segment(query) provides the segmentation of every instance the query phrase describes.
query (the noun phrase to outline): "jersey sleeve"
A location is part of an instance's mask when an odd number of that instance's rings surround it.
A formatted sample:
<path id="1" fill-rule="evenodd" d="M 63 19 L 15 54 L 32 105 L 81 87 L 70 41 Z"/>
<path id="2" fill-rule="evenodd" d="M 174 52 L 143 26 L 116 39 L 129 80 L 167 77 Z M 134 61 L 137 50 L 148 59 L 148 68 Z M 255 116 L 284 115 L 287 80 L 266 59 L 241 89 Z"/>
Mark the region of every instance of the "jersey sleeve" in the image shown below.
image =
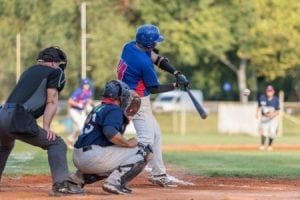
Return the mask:
<path id="1" fill-rule="evenodd" d="M 53 70 L 53 72 L 49 74 L 47 82 L 47 88 L 55 88 L 59 91 L 61 91 L 63 89 L 65 82 L 65 76 L 64 72 L 60 69 L 57 69 Z"/>
<path id="2" fill-rule="evenodd" d="M 81 90 L 82 89 L 78 88 L 74 90 L 71 95 L 70 98 L 74 100 L 81 94 Z"/>
<path id="3" fill-rule="evenodd" d="M 107 111 L 110 112 L 106 115 L 102 125 L 103 127 L 103 133 L 106 137 L 106 138 L 110 140 L 110 139 L 118 133 L 121 132 L 123 124 L 123 113 L 121 109 L 114 109 L 116 110 Z"/>
<path id="4" fill-rule="evenodd" d="M 145 83 L 146 87 L 157 86 L 159 85 L 159 83 L 158 79 L 157 74 L 153 65 L 151 62 L 146 62 L 145 61 L 144 66 L 142 70 L 144 83 Z"/>
<path id="5" fill-rule="evenodd" d="M 259 95 L 258 102 L 258 107 L 262 107 L 261 101 L 262 102 L 264 100 L 264 96 L 262 94 L 260 97 Z"/>

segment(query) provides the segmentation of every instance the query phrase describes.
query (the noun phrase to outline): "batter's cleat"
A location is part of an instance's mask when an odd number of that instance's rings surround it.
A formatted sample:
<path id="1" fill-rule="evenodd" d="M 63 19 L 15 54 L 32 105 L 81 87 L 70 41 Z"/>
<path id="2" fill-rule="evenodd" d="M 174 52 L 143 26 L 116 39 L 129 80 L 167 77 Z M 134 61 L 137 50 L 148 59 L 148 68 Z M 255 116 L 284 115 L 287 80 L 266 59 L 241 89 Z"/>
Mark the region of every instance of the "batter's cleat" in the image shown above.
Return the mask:
<path id="1" fill-rule="evenodd" d="M 265 146 L 261 146 L 260 145 L 259 150 L 264 151 L 265 150 Z"/>
<path id="2" fill-rule="evenodd" d="M 53 184 L 52 189 L 52 191 L 48 194 L 51 196 L 61 196 L 66 195 L 83 194 L 84 192 L 84 191 L 80 186 L 73 182 L 68 180 L 65 180 L 65 181 Z"/>
<path id="3" fill-rule="evenodd" d="M 130 191 L 129 193 L 130 189 L 126 187 L 126 189 L 120 185 L 116 185 L 108 183 L 104 183 L 104 185 L 102 187 L 104 191 L 114 194 L 123 195 L 121 194 L 126 194 L 130 193 Z"/>
<path id="4" fill-rule="evenodd" d="M 150 182 L 154 184 L 160 185 L 162 187 L 177 187 L 177 185 L 174 181 L 170 180 L 167 174 L 163 174 L 159 175 L 152 175 L 149 179 Z"/>
<path id="5" fill-rule="evenodd" d="M 268 146 L 267 151 L 273 151 L 273 150 L 272 146 Z"/>

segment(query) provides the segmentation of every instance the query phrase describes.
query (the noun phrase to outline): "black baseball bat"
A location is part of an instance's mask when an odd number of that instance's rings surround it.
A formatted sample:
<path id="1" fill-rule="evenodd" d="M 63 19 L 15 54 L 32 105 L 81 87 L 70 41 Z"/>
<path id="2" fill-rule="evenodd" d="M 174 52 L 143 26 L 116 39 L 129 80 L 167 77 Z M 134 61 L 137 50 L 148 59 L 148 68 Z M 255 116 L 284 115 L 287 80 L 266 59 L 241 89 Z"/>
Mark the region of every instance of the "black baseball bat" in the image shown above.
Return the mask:
<path id="1" fill-rule="evenodd" d="M 196 99 L 189 89 L 187 88 L 186 87 L 186 91 L 191 99 L 196 109 L 200 115 L 202 119 L 206 119 L 207 118 L 207 114 L 205 110 L 204 109 Z"/>
<path id="2" fill-rule="evenodd" d="M 177 71 L 178 72 L 168 61 L 168 60 L 161 56 L 158 56 L 159 62 L 155 61 L 155 64 L 162 69 L 169 72 L 173 74 Z M 196 109 L 200 115 L 202 119 L 206 119 L 207 118 L 207 114 L 203 108 L 190 91 L 188 87 L 189 86 L 184 86 L 186 87 L 185 90 L 186 90 L 194 105 Z"/>

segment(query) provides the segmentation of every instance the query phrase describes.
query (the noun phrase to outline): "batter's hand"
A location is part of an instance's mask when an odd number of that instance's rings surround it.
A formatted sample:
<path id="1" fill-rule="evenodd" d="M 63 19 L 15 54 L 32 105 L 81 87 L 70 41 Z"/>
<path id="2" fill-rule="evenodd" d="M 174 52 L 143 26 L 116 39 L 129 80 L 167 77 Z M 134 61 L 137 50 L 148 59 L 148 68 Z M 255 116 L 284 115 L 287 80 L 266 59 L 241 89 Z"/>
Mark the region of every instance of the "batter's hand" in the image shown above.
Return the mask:
<path id="1" fill-rule="evenodd" d="M 176 74 L 176 82 L 178 87 L 182 90 L 187 90 L 185 89 L 189 86 L 189 82 L 186 77 L 182 74 L 178 74 L 177 76 Z"/>
<path id="2" fill-rule="evenodd" d="M 47 138 L 49 141 L 57 139 L 56 138 L 56 133 L 49 128 L 44 128 L 47 133 Z"/>

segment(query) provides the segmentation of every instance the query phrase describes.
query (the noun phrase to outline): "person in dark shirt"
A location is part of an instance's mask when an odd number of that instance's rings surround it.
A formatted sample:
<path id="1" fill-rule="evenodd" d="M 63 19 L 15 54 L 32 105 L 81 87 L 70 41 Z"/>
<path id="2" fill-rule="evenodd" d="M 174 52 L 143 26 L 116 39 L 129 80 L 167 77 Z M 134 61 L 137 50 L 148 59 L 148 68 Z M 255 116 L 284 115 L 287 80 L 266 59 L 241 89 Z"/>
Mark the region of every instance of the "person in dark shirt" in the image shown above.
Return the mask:
<path id="1" fill-rule="evenodd" d="M 15 87 L 12 91 L 7 100 L 0 110 L 0 179 L 10 153 L 14 146 L 16 139 L 29 144 L 40 147 L 48 152 L 48 159 L 53 183 L 51 195 L 72 194 L 82 193 L 84 191 L 78 186 L 69 180 L 69 174 L 66 157 L 66 145 L 62 139 L 52 130 L 51 125 L 57 109 L 59 92 L 64 88 L 65 80 L 64 70 L 67 63 L 67 57 L 63 51 L 56 47 L 49 47 L 41 51 L 37 58 L 37 63 L 24 71 Z M 36 119 L 43 115 L 42 128 L 38 125 Z"/>
<path id="2" fill-rule="evenodd" d="M 87 118 L 82 132 L 74 146 L 73 161 L 78 170 L 72 179 L 79 184 L 83 185 L 97 181 L 107 177 L 103 186 L 103 190 L 110 193 L 119 194 L 131 193 L 131 189 L 127 188 L 127 183 L 139 174 L 144 168 L 152 154 L 151 145 L 146 145 L 138 144 L 136 138 L 126 139 L 123 135 L 130 118 L 135 115 L 139 108 L 141 101 L 139 96 L 134 92 L 129 90 L 129 87 L 123 82 L 116 80 L 112 80 L 106 84 L 103 95 L 102 103 L 94 108 Z"/>
<path id="3" fill-rule="evenodd" d="M 266 87 L 265 94 L 259 97 L 257 113 L 257 118 L 261 117 L 260 118 L 260 125 L 261 143 L 260 150 L 265 150 L 265 144 L 266 138 L 269 138 L 267 150 L 272 152 L 273 148 L 272 147 L 273 141 L 276 135 L 278 126 L 278 116 L 280 108 L 279 104 L 279 100 L 277 96 L 274 95 L 275 91 L 273 87 L 273 86 L 270 85 Z"/>

